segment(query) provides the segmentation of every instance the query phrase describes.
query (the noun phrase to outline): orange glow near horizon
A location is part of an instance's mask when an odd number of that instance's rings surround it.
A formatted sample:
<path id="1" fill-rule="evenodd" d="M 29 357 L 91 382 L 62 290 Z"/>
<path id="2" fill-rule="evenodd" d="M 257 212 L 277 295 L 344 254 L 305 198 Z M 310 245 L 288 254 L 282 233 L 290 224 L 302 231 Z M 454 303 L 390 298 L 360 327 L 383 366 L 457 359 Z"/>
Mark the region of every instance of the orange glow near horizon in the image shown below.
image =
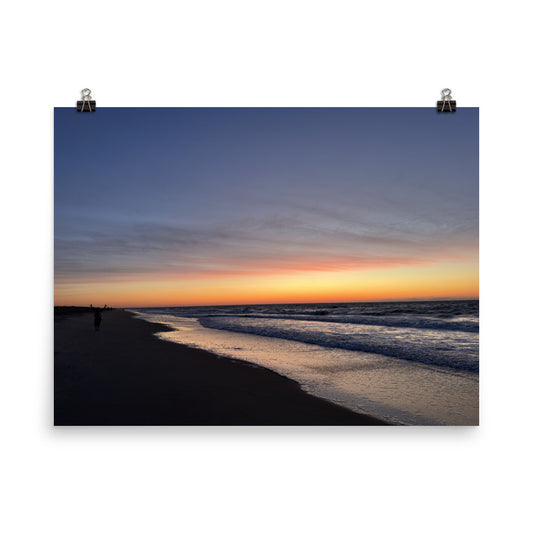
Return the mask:
<path id="1" fill-rule="evenodd" d="M 479 294 L 478 262 L 464 263 L 447 263 L 443 262 L 420 265 L 399 265 L 387 268 L 372 268 L 367 270 L 326 272 L 314 269 L 299 272 L 290 270 L 268 275 L 254 274 L 221 276 L 212 272 L 201 277 L 178 279 L 168 274 L 155 280 L 130 280 L 99 282 L 57 282 L 55 288 L 55 305 L 90 305 L 120 307 L 151 307 L 176 306 L 287 303 L 335 302 L 449 298 L 477 298 Z"/>
<path id="2" fill-rule="evenodd" d="M 55 304 L 59 306 L 110 306 L 119 308 L 338 302 L 478 298 L 479 117 L 477 108 L 465 108 L 452 120 L 444 120 L 428 108 L 166 108 L 106 109 L 94 116 L 90 128 L 67 109 L 57 107 L 54 114 L 54 244 Z M 99 147 L 86 162 L 87 144 L 96 138 Z"/>

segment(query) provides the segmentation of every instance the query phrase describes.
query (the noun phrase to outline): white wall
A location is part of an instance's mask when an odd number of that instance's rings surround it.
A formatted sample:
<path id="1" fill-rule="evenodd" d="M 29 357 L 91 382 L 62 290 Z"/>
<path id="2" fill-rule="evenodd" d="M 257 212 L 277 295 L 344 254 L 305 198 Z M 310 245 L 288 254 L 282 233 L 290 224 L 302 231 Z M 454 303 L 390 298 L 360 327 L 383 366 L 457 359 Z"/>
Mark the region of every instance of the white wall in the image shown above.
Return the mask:
<path id="1" fill-rule="evenodd" d="M 0 525 L 5 532 L 228 531 L 420 531 L 525 530 L 531 470 L 530 450 L 531 314 L 531 101 L 530 21 L 526 2 L 328 1 L 259 1 L 134 2 L 87 1 L 13 2 L 4 6 L 0 25 L 1 81 L 0 86 L 2 279 L 0 385 L 3 431 L 0 461 Z M 438 428 L 338 429 L 135 429 L 52 428 L 52 260 L 53 106 L 74 106 L 81 88 L 90 87 L 99 106 L 434 106 L 441 88 L 450 86 L 459 106 L 481 106 L 481 281 L 482 317 L 481 428 L 475 429 Z"/>

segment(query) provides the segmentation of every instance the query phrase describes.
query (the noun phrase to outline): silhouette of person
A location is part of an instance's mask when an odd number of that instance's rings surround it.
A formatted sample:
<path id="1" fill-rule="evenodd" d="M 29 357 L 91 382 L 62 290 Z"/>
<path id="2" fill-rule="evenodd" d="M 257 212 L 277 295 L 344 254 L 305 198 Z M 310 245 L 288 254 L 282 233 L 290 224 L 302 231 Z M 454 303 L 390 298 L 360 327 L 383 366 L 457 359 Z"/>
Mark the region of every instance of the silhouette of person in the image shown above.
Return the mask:
<path id="1" fill-rule="evenodd" d="M 99 308 L 94 308 L 94 323 L 95 331 L 99 331 L 102 318 L 101 309 Z"/>

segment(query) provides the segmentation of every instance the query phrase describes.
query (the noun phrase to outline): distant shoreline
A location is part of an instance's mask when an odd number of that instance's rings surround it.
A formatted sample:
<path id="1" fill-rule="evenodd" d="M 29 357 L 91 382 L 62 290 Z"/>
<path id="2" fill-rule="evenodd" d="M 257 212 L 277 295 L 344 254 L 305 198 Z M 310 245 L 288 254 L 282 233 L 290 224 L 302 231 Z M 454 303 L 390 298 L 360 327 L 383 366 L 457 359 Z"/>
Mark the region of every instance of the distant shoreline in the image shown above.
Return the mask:
<path id="1" fill-rule="evenodd" d="M 55 363 L 54 368 L 55 394 L 54 425 L 63 425 L 387 425 L 382 421 L 373 417 L 357 413 L 304 392 L 297 383 L 265 368 L 239 361 L 221 357 L 206 351 L 158 339 L 153 333 L 169 330 L 165 326 L 135 319 L 130 312 L 119 310 L 105 311 L 101 331 L 95 332 L 92 326 L 91 308 L 71 307 L 55 307 Z"/>
<path id="2" fill-rule="evenodd" d="M 185 308 L 208 307 L 230 307 L 253 306 L 259 305 L 264 306 L 291 305 L 299 306 L 310 305 L 333 305 L 337 304 L 341 305 L 354 304 L 418 303 L 429 302 L 433 303 L 446 302 L 462 302 L 479 301 L 479 296 L 471 297 L 459 297 L 416 298 L 400 299 L 372 300 L 321 301 L 291 302 L 271 302 L 267 303 L 261 302 L 252 303 L 200 304 L 180 304 L 142 305 L 128 305 L 115 307 L 115 309 L 122 309 L 124 310 L 137 309 Z M 75 306 L 57 305 L 54 310 L 63 310 L 68 313 L 68 310 L 88 309 L 91 308 L 80 306 Z"/>

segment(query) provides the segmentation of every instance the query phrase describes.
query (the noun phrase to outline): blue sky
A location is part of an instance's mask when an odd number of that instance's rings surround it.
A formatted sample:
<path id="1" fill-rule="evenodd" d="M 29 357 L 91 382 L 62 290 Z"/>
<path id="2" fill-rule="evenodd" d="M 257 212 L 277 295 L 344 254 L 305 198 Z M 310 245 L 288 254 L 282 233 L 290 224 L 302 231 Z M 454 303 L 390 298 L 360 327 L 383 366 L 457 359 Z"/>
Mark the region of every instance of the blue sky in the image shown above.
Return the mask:
<path id="1" fill-rule="evenodd" d="M 447 253 L 453 262 L 477 258 L 478 218 L 478 109 L 461 107 L 456 114 L 439 114 L 431 108 L 99 108 L 95 114 L 79 114 L 69 108 L 55 109 L 55 199 L 56 283 L 69 285 L 130 280 L 144 281 L 163 276 L 199 276 L 202 272 L 255 275 L 316 265 L 319 270 L 340 265 L 414 264 L 439 260 Z"/>

